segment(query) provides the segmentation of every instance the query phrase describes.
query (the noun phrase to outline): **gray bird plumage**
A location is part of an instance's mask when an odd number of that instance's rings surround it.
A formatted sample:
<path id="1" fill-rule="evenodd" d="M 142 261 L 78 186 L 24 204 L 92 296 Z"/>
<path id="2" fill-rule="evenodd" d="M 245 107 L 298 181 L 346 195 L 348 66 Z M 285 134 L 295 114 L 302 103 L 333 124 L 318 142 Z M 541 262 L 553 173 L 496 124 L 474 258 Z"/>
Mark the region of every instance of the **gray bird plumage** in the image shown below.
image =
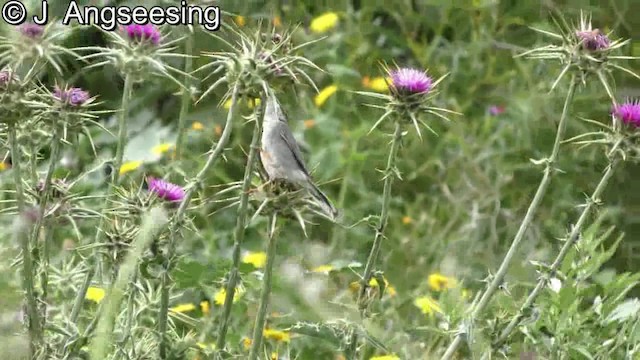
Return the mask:
<path id="1" fill-rule="evenodd" d="M 339 213 L 326 196 L 313 182 L 304 162 L 300 149 L 288 125 L 287 120 L 274 94 L 270 91 L 267 96 L 263 124 L 260 155 L 263 166 L 270 180 L 282 180 L 302 186 L 316 199 L 323 210 L 334 219 Z"/>

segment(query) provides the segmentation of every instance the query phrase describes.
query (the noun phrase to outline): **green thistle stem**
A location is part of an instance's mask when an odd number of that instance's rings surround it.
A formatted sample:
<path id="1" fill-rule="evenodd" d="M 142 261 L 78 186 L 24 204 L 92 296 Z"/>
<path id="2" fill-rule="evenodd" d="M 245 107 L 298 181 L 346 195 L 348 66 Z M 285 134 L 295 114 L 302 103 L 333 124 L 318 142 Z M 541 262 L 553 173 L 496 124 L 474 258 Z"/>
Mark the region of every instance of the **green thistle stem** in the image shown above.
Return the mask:
<path id="1" fill-rule="evenodd" d="M 600 197 L 606 188 L 619 162 L 619 158 L 610 162 L 592 195 L 587 199 L 582 212 L 563 246 L 550 267 L 546 275 L 542 276 L 535 287 L 531 292 L 518 312 L 511 320 L 495 342 L 495 346 L 498 347 L 506 341 L 511 333 L 520 323 L 526 310 L 532 307 L 536 299 L 540 293 L 546 286 L 549 280 L 550 275 L 556 272 L 564 259 L 578 239 L 582 228 L 593 208 L 600 201 Z"/>
<path id="2" fill-rule="evenodd" d="M 186 129 L 186 119 L 191 101 L 190 79 L 188 75 L 185 75 L 184 82 L 184 88 L 182 89 L 181 100 L 181 105 L 178 124 L 178 131 L 175 150 L 176 160 L 181 158 Z M 185 55 L 186 55 L 184 67 L 184 72 L 189 75 L 192 72 L 193 64 L 193 59 L 192 57 L 194 45 L 194 34 L 190 33 L 187 37 L 185 44 Z"/>
<path id="3" fill-rule="evenodd" d="M 30 340 L 30 357 L 33 357 L 34 353 L 42 339 L 42 330 L 38 312 L 36 296 L 34 290 L 34 278 L 32 258 L 31 257 L 30 240 L 27 229 L 17 229 L 16 234 L 21 245 L 23 270 L 23 285 L 25 292 L 28 323 L 28 328 Z M 25 196 L 22 182 L 21 165 L 21 156 L 17 136 L 17 130 L 15 126 L 11 126 L 9 130 L 9 140 L 11 152 L 12 166 L 12 171 L 14 175 L 14 179 L 16 192 L 16 199 L 19 217 L 26 216 L 25 211 Z"/>
<path id="4" fill-rule="evenodd" d="M 263 331 L 265 324 L 266 316 L 271 290 L 273 267 L 276 255 L 276 246 L 277 238 L 275 234 L 276 230 L 277 213 L 272 215 L 269 224 L 268 235 L 267 258 L 264 272 L 258 313 L 255 322 L 253 333 L 251 350 L 250 351 L 249 360 L 257 360 L 260 353 L 263 337 Z"/>
<path id="5" fill-rule="evenodd" d="M 244 238 L 247 219 L 249 194 L 249 190 L 259 148 L 259 140 L 262 126 L 261 117 L 261 106 L 255 106 L 254 121 L 255 121 L 251 144 L 243 179 L 236 218 L 236 223 L 234 231 L 233 263 L 228 275 L 228 282 L 226 288 L 225 300 L 223 308 L 223 315 L 219 326 L 218 337 L 216 343 L 216 349 L 221 350 L 224 348 L 229 319 L 239 275 L 239 269 L 241 248 Z M 263 99 L 262 104 L 267 103 Z"/>
<path id="6" fill-rule="evenodd" d="M 118 140 L 109 189 L 103 206 L 96 233 L 94 237 L 94 244 L 98 244 L 102 242 L 105 234 L 104 227 L 109 205 L 116 194 L 117 185 L 123 160 L 124 151 L 127 141 L 127 121 L 129 110 L 129 104 L 134 82 L 134 76 L 130 74 L 125 75 L 123 94 L 121 102 L 121 107 L 118 118 Z M 95 267 L 89 267 L 82 284 L 78 291 L 70 316 L 70 322 L 75 322 L 78 316 L 88 288 L 95 273 Z"/>
<path id="7" fill-rule="evenodd" d="M 61 126 L 57 126 L 52 139 L 51 151 L 48 169 L 44 181 L 41 200 L 39 206 L 39 213 L 34 228 L 31 243 L 38 243 L 40 236 L 40 232 L 44 223 L 46 208 L 51 198 L 51 183 L 54 172 L 60 157 L 62 143 L 61 145 L 62 130 Z M 42 297 L 46 300 L 48 283 L 48 271 L 50 254 L 49 253 L 50 246 L 49 242 L 51 241 L 53 230 L 49 229 L 46 238 L 41 247 L 42 251 L 41 262 L 42 260 L 41 285 Z M 46 314 L 46 308 L 44 313 Z"/>
<path id="8" fill-rule="evenodd" d="M 233 125 L 233 119 L 238 100 L 239 89 L 237 84 L 233 90 L 231 99 L 232 103 L 227 115 L 225 126 L 220 139 L 213 149 L 211 150 L 206 162 L 194 179 L 187 187 L 184 198 L 181 203 L 172 221 L 171 231 L 165 267 L 161 282 L 161 301 L 158 316 L 158 332 L 160 337 L 159 350 L 159 355 L 162 360 L 166 357 L 166 335 L 168 316 L 170 283 L 169 268 L 169 263 L 173 257 L 175 251 L 176 239 L 178 234 L 178 230 L 184 216 L 192 198 L 198 187 L 203 181 L 209 170 L 221 156 L 230 138 Z"/>
<path id="9" fill-rule="evenodd" d="M 527 230 L 533 219 L 534 215 L 541 203 L 549 185 L 554 171 L 553 167 L 558 157 L 560 144 L 563 140 L 570 108 L 576 89 L 575 75 L 570 79 L 570 84 L 563 108 L 562 114 L 559 122 L 555 140 L 550 157 L 546 160 L 546 164 L 543 177 L 532 201 L 506 255 L 505 256 L 498 270 L 475 306 L 472 306 L 472 311 L 468 320 L 469 324 L 474 323 L 477 318 L 488 305 L 491 299 L 502 283 L 510 265 L 514 258 Z M 443 355 L 441 360 L 447 360 L 452 358 L 466 333 L 466 331 L 459 331 Z"/>
<path id="10" fill-rule="evenodd" d="M 376 265 L 383 238 L 384 238 L 384 233 L 388 220 L 391 196 L 391 191 L 393 180 L 396 175 L 394 174 L 398 150 L 402 139 L 402 128 L 400 122 L 396 121 L 394 134 L 392 139 L 384 177 L 383 199 L 381 213 L 377 227 L 374 242 L 369 255 L 361 282 L 357 303 L 359 309 L 362 313 L 366 307 L 366 301 L 365 296 L 373 270 Z"/>
<path id="11" fill-rule="evenodd" d="M 143 218 L 139 234 L 133 242 L 130 251 L 119 270 L 117 278 L 108 294 L 104 300 L 104 307 L 97 325 L 95 338 L 90 349 L 90 358 L 96 360 L 101 360 L 105 359 L 112 340 L 114 324 L 119 312 L 119 307 L 126 288 L 137 269 L 138 262 L 144 251 L 154 239 L 156 233 L 166 224 L 167 220 L 165 212 L 159 208 L 153 208 Z"/>

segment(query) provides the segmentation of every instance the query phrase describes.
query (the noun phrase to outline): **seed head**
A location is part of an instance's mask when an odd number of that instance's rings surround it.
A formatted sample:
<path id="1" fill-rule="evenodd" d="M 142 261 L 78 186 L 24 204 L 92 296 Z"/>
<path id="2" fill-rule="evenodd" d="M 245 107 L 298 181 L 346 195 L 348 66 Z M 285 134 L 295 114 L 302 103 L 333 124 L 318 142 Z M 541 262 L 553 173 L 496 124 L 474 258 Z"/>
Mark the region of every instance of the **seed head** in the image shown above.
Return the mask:
<path id="1" fill-rule="evenodd" d="M 615 105 L 612 111 L 614 116 L 626 124 L 632 125 L 636 127 L 640 127 L 640 102 L 637 98 L 636 100 L 628 100 L 621 104 Z"/>
<path id="2" fill-rule="evenodd" d="M 392 80 L 391 85 L 398 93 L 407 94 L 427 93 L 431 90 L 433 82 L 431 78 L 423 71 L 410 68 L 399 68 L 388 72 Z"/>
<path id="3" fill-rule="evenodd" d="M 89 100 L 90 96 L 88 92 L 81 89 L 72 87 L 73 88 L 63 89 L 56 85 L 54 89 L 53 95 L 56 100 L 74 107 L 80 106 L 84 104 Z"/>
<path id="4" fill-rule="evenodd" d="M 155 25 L 151 24 L 140 25 L 136 24 L 125 26 L 126 33 L 130 40 L 139 42 L 144 41 L 150 41 L 154 45 L 159 45 L 161 38 L 161 34 L 159 30 Z"/>
<path id="5" fill-rule="evenodd" d="M 185 196 L 185 192 L 183 188 L 178 185 L 168 182 L 162 179 L 158 179 L 151 177 L 147 178 L 148 187 L 150 191 L 154 193 L 159 197 L 167 201 L 174 202 L 178 202 L 182 200 Z"/>

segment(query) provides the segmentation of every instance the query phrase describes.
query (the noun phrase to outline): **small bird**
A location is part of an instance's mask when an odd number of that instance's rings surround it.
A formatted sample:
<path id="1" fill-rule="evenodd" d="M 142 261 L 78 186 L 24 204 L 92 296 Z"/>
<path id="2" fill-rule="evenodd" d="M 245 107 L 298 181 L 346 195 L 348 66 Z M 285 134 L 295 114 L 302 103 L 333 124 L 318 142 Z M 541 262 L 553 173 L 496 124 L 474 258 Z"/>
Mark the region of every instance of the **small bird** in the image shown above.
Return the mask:
<path id="1" fill-rule="evenodd" d="M 302 186 L 317 200 L 321 208 L 333 219 L 337 217 L 338 211 L 323 192 L 314 184 L 305 164 L 299 147 L 288 125 L 288 121 L 281 108 L 275 95 L 270 90 L 267 95 L 262 131 L 260 157 L 263 166 L 270 180 L 281 180 Z"/>

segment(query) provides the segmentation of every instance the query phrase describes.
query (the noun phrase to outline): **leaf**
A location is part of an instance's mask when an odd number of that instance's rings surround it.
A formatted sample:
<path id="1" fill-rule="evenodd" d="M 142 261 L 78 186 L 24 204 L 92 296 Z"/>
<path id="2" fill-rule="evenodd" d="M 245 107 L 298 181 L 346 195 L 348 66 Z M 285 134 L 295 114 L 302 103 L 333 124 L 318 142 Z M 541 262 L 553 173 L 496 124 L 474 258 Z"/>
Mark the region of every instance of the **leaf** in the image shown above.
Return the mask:
<path id="1" fill-rule="evenodd" d="M 619 322 L 623 322 L 629 319 L 637 316 L 640 311 L 640 301 L 637 297 L 626 301 L 618 305 L 609 315 L 605 321 L 608 324 L 615 321 Z"/>

